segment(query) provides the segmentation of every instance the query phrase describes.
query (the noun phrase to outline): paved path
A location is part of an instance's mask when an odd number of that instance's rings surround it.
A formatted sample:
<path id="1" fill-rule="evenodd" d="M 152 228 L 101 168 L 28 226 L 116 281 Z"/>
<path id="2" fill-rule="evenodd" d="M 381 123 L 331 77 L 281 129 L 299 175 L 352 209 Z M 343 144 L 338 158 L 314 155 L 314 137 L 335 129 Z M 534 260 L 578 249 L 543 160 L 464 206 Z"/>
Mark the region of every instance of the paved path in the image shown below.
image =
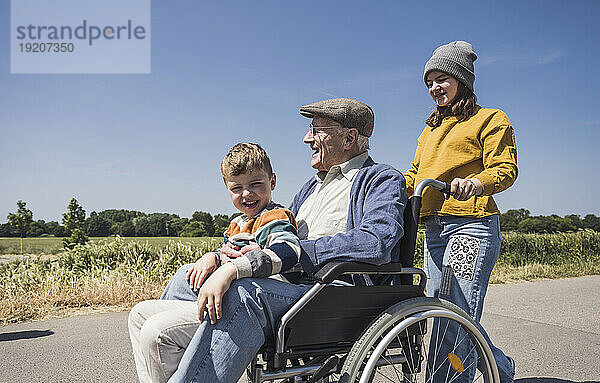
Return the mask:
<path id="1" fill-rule="evenodd" d="M 517 361 L 517 383 L 545 383 L 600 382 L 600 276 L 490 286 L 482 323 L 496 344 Z M 126 325 L 127 312 L 90 315 L 0 327 L 0 382 L 117 382 L 132 383 L 136 380 Z"/>

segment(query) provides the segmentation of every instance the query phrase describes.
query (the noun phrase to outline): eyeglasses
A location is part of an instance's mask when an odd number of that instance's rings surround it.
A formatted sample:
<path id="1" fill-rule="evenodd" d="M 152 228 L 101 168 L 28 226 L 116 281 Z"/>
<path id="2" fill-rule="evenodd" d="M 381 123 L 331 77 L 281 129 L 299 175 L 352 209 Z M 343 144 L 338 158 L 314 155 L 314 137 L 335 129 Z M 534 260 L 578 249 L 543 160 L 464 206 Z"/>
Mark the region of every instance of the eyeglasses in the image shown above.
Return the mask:
<path id="1" fill-rule="evenodd" d="M 323 130 L 330 129 L 338 128 L 342 128 L 344 126 L 313 126 L 312 122 L 310 125 L 309 123 L 309 132 L 310 132 L 312 136 L 315 136 L 319 133 L 324 133 Z"/>

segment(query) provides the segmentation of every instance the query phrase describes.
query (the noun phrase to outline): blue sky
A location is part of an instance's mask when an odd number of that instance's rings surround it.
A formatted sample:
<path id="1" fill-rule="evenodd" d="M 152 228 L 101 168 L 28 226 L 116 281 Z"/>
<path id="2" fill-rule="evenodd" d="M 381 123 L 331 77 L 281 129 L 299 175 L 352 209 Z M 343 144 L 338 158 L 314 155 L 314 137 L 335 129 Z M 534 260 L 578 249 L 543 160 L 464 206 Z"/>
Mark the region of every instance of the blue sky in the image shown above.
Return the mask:
<path id="1" fill-rule="evenodd" d="M 600 78 L 596 73 L 600 60 L 600 1 L 548 1 L 454 2 L 447 8 L 430 2 L 360 1 L 152 2 L 151 31 L 151 74 L 93 75 L 10 75 L 10 1 L 0 0 L 0 133 L 0 222 L 5 222 L 7 214 L 16 210 L 16 200 L 23 199 L 34 213 L 34 219 L 59 220 L 70 199 L 75 196 L 88 212 L 116 208 L 154 212 L 170 212 L 189 218 L 194 211 L 234 213 L 219 173 L 219 162 L 230 147 L 240 141 L 259 142 L 268 151 L 279 180 L 273 199 L 287 205 L 296 191 L 315 172 L 309 167 L 310 149 L 301 142 L 309 121 L 297 113 L 300 105 L 331 97 L 352 97 L 372 105 L 376 118 L 371 153 L 374 159 L 405 170 L 414 156 L 416 140 L 433 105 L 422 81 L 422 68 L 436 46 L 455 40 L 471 41 L 477 53 L 475 91 L 482 106 L 502 108 L 515 126 L 520 174 L 515 186 L 495 197 L 502 211 L 524 207 L 534 214 L 600 214 L 597 146 L 600 139 L 600 118 L 597 107 Z"/>

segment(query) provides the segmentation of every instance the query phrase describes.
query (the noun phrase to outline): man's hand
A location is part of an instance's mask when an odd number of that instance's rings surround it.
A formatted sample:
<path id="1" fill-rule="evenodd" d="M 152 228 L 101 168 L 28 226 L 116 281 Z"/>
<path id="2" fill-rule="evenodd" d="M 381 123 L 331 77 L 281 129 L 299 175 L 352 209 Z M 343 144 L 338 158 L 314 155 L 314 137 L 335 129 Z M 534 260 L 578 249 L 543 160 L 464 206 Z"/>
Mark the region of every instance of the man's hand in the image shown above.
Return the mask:
<path id="1" fill-rule="evenodd" d="M 237 258 L 242 256 L 243 254 L 239 251 L 240 249 L 239 247 L 233 244 L 228 242 L 222 246 L 221 250 L 219 255 L 221 262 L 222 265 L 226 263 L 231 261 L 232 258 Z"/>
<path id="2" fill-rule="evenodd" d="M 237 258 L 242 256 L 248 252 L 257 249 L 262 249 L 257 243 L 253 242 L 249 242 L 249 244 L 241 248 L 230 243 L 225 244 L 222 248 L 220 255 L 221 263 L 224 264 L 228 262 L 233 258 Z"/>
<path id="3" fill-rule="evenodd" d="M 217 254 L 213 252 L 205 254 L 199 259 L 195 262 L 192 268 L 187 272 L 186 276 L 186 280 L 188 280 L 190 286 L 194 291 L 198 291 L 209 274 L 214 272 L 217 268 Z"/>
<path id="4" fill-rule="evenodd" d="M 209 277 L 201 288 L 199 292 L 197 303 L 198 303 L 198 317 L 200 322 L 202 323 L 204 319 L 204 314 L 207 310 L 212 325 L 215 324 L 217 319 L 221 319 L 222 315 L 222 306 L 221 308 L 222 297 L 229 288 L 232 281 L 236 279 L 237 274 L 237 270 L 233 263 L 229 262 L 220 267 Z"/>
<path id="5" fill-rule="evenodd" d="M 474 196 L 482 195 L 483 190 L 483 186 L 481 182 L 476 178 L 464 179 L 458 178 L 452 180 L 450 185 L 451 189 L 449 194 L 459 201 L 464 201 Z"/>
<path id="6" fill-rule="evenodd" d="M 251 251 L 256 249 L 260 250 L 261 248 L 257 243 L 253 242 L 249 242 L 249 244 L 241 248 L 240 251 L 243 254 L 245 254 Z"/>

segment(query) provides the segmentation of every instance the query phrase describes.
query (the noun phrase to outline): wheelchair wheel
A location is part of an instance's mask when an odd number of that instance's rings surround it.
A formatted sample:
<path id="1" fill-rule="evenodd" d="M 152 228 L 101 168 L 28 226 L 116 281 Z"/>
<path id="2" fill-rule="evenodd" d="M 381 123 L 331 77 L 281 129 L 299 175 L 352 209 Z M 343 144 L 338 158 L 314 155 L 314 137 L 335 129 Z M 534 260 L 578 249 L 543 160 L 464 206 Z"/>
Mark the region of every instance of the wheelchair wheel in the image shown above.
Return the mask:
<path id="1" fill-rule="evenodd" d="M 342 368 L 340 382 L 365 383 L 394 382 L 488 382 L 495 383 L 499 382 L 497 366 L 490 348 L 476 323 L 457 306 L 449 302 L 435 298 L 414 298 L 399 303 L 391 307 L 378 317 L 364 332 L 360 338 L 353 346 Z"/>

